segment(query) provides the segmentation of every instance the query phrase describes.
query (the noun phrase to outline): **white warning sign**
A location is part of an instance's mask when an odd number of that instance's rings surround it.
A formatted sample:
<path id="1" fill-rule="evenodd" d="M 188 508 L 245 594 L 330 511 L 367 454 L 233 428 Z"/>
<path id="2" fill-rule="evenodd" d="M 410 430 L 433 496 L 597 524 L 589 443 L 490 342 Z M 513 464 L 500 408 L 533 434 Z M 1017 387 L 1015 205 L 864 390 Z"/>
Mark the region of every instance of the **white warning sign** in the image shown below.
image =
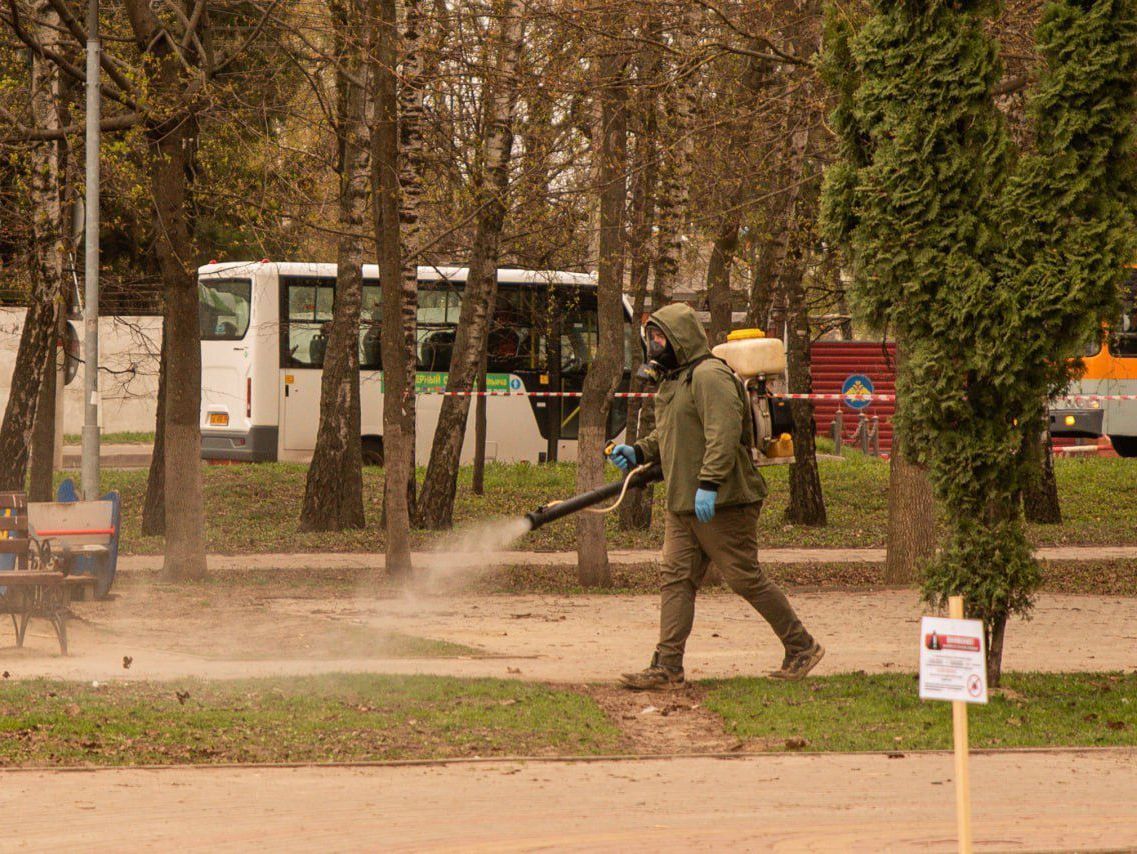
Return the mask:
<path id="1" fill-rule="evenodd" d="M 919 697 L 923 699 L 987 703 L 986 660 L 982 621 L 931 617 L 924 617 L 921 622 L 920 641 L 920 680 Z"/>

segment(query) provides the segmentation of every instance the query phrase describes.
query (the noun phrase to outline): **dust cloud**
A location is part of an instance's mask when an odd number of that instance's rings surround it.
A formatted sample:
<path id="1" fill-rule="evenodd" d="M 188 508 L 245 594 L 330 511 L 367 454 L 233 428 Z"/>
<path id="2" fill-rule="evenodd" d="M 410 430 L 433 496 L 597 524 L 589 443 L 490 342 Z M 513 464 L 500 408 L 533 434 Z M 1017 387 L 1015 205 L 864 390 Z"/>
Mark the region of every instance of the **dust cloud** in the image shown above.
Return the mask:
<path id="1" fill-rule="evenodd" d="M 531 530 L 531 524 L 527 517 L 493 519 L 474 527 L 456 531 L 445 537 L 431 550 L 415 558 L 416 587 L 425 592 L 438 592 L 441 588 L 476 576 L 482 572 L 509 560 L 511 555 L 506 549 Z"/>

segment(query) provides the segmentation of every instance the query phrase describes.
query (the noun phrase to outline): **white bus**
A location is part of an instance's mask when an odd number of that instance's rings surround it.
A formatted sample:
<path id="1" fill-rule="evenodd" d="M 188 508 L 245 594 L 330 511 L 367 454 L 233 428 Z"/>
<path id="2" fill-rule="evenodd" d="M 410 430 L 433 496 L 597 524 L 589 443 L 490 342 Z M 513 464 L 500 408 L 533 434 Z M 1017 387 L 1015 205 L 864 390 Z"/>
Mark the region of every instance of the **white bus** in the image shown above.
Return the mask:
<path id="1" fill-rule="evenodd" d="M 318 427 L 326 325 L 332 319 L 336 277 L 336 264 L 260 262 L 213 263 L 198 269 L 202 358 L 202 459 L 224 461 L 309 461 L 314 449 Z M 588 274 L 502 269 L 488 345 L 488 389 L 492 391 L 579 391 L 597 344 L 596 278 Z M 467 269 L 451 267 L 419 267 L 416 461 L 426 464 L 443 396 L 431 393 L 445 388 Z M 579 398 L 491 397 L 487 403 L 487 459 L 505 461 L 575 460 Z M 359 334 L 363 449 L 366 464 L 382 464 L 382 377 L 379 341 L 380 295 L 377 266 L 363 266 L 363 304 Z M 625 389 L 635 351 L 630 306 L 625 298 Z M 623 431 L 627 405 L 618 397 L 609 422 L 610 438 Z M 461 460 L 473 459 L 473 405 Z"/>

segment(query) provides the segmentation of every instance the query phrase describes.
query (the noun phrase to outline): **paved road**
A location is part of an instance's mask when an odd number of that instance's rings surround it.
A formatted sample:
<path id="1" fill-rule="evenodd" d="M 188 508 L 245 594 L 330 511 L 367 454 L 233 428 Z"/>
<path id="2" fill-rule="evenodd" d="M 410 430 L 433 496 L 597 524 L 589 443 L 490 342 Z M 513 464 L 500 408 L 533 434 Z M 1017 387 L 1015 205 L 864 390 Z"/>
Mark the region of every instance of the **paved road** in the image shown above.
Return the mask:
<path id="1" fill-rule="evenodd" d="M 95 772 L 0 772 L 0 812 L 13 818 L 3 832 L 3 849 L 107 851 L 158 849 L 217 852 L 251 850 L 517 851 L 540 850 L 688 851 L 694 845 L 734 851 L 951 851 L 956 847 L 951 755 L 919 754 L 891 760 L 882 755 L 756 756 L 727 760 L 704 758 L 595 763 L 501 762 L 442 766 L 362 768 L 107 770 Z M 1127 850 L 1137 847 L 1137 752 L 979 755 L 971 759 L 974 838 L 977 850 Z"/>

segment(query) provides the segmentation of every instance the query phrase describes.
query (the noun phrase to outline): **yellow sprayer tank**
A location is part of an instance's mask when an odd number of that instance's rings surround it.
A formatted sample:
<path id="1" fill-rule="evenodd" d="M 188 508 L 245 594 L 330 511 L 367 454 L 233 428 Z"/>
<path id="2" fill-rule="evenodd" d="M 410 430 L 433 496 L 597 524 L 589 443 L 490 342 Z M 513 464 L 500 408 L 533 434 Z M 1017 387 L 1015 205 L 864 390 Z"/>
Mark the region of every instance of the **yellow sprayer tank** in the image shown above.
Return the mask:
<path id="1" fill-rule="evenodd" d="M 786 369 L 786 361 L 783 343 L 780 339 L 766 337 L 761 329 L 739 329 L 728 334 L 727 341 L 714 347 L 712 351 L 714 355 L 724 360 L 736 374 L 744 380 L 749 380 L 755 377 L 781 374 Z"/>

